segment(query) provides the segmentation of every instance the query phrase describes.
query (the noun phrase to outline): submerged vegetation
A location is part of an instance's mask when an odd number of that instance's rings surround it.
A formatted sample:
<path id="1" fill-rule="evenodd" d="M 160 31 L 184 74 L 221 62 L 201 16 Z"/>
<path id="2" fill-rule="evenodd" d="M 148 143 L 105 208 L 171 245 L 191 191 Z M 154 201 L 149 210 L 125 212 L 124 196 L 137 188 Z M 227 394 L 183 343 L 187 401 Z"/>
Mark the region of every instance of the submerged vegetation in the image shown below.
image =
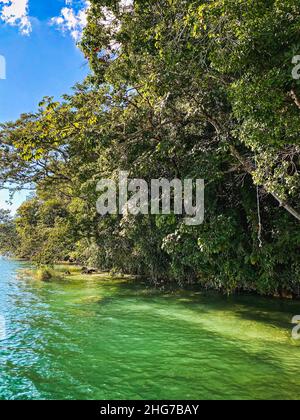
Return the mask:
<path id="1" fill-rule="evenodd" d="M 60 102 L 45 97 L 36 114 L 24 114 L 16 121 L 2 124 L 0 134 L 0 185 L 35 189 L 35 194 L 20 207 L 14 220 L 2 211 L 0 221 L 0 247 L 3 252 L 45 264 L 64 260 L 98 268 L 145 276 L 153 282 L 173 281 L 182 284 L 196 281 L 203 286 L 229 292 L 240 290 L 256 291 L 263 294 L 300 294 L 300 182 L 299 178 L 300 160 L 300 84 L 292 76 L 292 59 L 300 50 L 300 13 L 298 0 L 220 0 L 216 1 L 190 0 L 135 0 L 131 6 L 123 7 L 117 0 L 91 0 L 87 26 L 80 45 L 91 68 L 91 75 Z M 102 178 L 116 179 L 120 170 L 129 170 L 130 177 L 148 180 L 160 178 L 202 178 L 206 181 L 205 204 L 205 223 L 200 226 L 186 226 L 178 215 L 99 216 L 96 211 L 96 184 Z"/>

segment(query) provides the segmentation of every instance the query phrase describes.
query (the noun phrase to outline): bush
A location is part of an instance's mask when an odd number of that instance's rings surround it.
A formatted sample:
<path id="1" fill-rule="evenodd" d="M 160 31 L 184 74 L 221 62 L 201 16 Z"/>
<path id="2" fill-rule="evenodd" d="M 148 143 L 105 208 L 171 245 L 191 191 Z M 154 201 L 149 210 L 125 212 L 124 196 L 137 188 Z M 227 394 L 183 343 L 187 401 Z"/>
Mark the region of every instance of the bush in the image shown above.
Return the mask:
<path id="1" fill-rule="evenodd" d="M 52 280 L 60 280 L 61 278 L 61 276 L 54 270 L 50 268 L 46 267 L 41 267 L 35 272 L 34 276 L 37 280 L 45 282 L 49 282 Z"/>

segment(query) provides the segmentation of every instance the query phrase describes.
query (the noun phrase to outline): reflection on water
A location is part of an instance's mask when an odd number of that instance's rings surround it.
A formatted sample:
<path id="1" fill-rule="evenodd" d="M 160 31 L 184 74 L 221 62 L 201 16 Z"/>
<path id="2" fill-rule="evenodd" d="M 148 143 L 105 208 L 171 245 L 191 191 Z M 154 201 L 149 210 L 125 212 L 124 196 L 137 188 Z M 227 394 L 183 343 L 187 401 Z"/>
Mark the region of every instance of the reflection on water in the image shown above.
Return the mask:
<path id="1" fill-rule="evenodd" d="M 197 291 L 172 292 L 163 294 L 132 282 L 127 283 L 109 280 L 97 281 L 92 279 L 87 282 L 76 281 L 70 282 L 42 283 L 33 280 L 16 278 L 20 263 L 0 259 L 0 314 L 6 317 L 7 338 L 0 342 L 0 398 L 5 399 L 224 399 L 298 399 L 300 394 L 300 342 L 291 339 L 291 318 L 300 311 L 299 302 L 286 302 L 247 296 L 229 298 Z"/>

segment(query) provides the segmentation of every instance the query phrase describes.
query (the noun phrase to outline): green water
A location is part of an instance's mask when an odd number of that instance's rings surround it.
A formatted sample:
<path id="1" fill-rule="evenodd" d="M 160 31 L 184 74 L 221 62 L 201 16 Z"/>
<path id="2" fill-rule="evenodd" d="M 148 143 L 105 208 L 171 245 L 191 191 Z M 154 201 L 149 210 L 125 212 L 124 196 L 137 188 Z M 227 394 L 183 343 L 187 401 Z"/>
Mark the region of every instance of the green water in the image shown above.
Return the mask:
<path id="1" fill-rule="evenodd" d="M 30 279 L 18 278 L 20 264 L 2 259 L 0 263 L 0 313 L 6 317 L 7 337 L 0 344 L 0 399 L 7 399 L 298 399 L 300 395 L 300 342 L 291 339 L 291 318 L 300 312 L 299 302 L 284 302 L 254 297 L 241 297 L 231 298 L 191 291 L 172 293 L 159 293 L 137 284 L 106 280 L 102 281 L 41 283 Z"/>

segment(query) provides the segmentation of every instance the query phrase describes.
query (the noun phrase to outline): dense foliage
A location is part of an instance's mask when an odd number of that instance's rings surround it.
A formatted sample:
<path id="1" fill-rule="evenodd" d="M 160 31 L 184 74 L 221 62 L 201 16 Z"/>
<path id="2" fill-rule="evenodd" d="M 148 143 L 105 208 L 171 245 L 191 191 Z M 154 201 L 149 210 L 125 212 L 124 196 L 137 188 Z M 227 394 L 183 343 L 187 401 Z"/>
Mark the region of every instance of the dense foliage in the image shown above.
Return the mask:
<path id="1" fill-rule="evenodd" d="M 84 83 L 76 86 L 72 95 L 64 96 L 61 103 L 45 97 L 37 114 L 23 114 L 17 122 L 3 124 L 0 133 L 0 172 L 2 185 L 13 184 L 17 188 L 36 187 L 36 196 L 21 206 L 15 220 L 16 240 L 13 245 L 19 255 L 43 263 L 67 258 L 97 267 L 144 275 L 154 282 L 173 281 L 180 283 L 196 281 L 202 285 L 230 292 L 241 289 L 270 294 L 287 291 L 299 294 L 300 284 L 300 181 L 299 177 L 300 161 L 300 84 L 292 76 L 292 59 L 300 50 L 300 12 L 298 0 L 135 0 L 132 4 L 110 0 L 92 0 L 81 47 L 91 68 L 91 74 Z M 96 184 L 100 178 L 117 178 L 119 170 L 129 170 L 131 178 L 204 178 L 206 182 L 206 215 L 202 226 L 186 226 L 180 216 L 98 216 L 96 210 Z"/>

